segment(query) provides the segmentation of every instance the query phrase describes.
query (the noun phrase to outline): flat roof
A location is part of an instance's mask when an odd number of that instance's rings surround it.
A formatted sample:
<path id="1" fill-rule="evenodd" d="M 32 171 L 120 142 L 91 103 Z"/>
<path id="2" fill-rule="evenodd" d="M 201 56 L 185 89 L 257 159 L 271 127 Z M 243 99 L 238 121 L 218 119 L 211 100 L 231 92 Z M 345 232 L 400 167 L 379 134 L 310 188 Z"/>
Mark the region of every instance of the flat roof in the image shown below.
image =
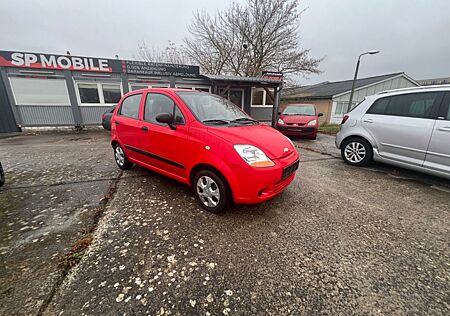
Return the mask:
<path id="1" fill-rule="evenodd" d="M 259 77 L 245 77 L 241 76 L 221 75 L 211 75 L 207 74 L 203 76 L 211 80 L 216 81 L 240 82 L 254 83 L 263 84 L 273 84 L 278 85 L 282 84 L 282 80 L 267 79 L 269 78 Z"/>

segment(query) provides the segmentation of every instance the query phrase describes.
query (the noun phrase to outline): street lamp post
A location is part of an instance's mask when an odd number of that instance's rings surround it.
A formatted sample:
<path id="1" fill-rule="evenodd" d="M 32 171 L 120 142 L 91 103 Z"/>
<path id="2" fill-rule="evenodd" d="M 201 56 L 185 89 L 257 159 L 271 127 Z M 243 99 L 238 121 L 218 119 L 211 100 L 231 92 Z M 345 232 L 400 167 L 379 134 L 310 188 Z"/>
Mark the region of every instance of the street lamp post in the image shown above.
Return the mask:
<path id="1" fill-rule="evenodd" d="M 353 81 L 352 86 L 350 98 L 348 105 L 347 111 L 346 111 L 347 113 L 350 112 L 352 104 L 354 93 L 355 86 L 359 69 L 360 61 L 361 57 L 368 54 L 371 55 L 379 53 L 381 51 L 376 50 L 372 50 L 361 54 L 362 55 L 359 55 L 357 63 Z"/>

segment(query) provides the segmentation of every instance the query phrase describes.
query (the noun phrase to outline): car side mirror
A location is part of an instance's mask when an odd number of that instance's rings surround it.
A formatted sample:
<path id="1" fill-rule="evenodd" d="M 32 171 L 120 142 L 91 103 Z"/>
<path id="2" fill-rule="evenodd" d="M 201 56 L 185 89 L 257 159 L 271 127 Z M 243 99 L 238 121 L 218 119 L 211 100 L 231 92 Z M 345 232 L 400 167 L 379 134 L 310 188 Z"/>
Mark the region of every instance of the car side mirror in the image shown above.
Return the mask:
<path id="1" fill-rule="evenodd" d="M 282 112 L 278 112 L 278 115 L 281 115 Z"/>
<path id="2" fill-rule="evenodd" d="M 318 113 L 318 117 L 321 117 L 325 114 L 322 113 Z"/>
<path id="3" fill-rule="evenodd" d="M 173 114 L 169 113 L 161 113 L 156 116 L 156 121 L 160 123 L 167 124 L 171 129 L 175 129 L 176 128 L 174 124 L 173 125 L 174 119 Z"/>

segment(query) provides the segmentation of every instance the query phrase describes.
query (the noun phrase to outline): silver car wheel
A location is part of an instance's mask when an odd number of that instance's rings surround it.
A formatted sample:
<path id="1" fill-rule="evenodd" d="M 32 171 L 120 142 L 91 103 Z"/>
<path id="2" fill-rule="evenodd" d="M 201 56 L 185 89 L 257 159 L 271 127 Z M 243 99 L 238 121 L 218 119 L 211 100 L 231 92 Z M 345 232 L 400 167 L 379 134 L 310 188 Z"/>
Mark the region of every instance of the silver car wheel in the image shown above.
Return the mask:
<path id="1" fill-rule="evenodd" d="M 220 192 L 219 188 L 217 184 L 213 179 L 208 176 L 201 176 L 198 180 L 196 186 L 197 193 L 202 203 L 208 207 L 215 207 L 219 204 L 220 200 Z"/>
<path id="2" fill-rule="evenodd" d="M 124 165 L 125 161 L 125 155 L 121 147 L 119 146 L 118 145 L 115 149 L 115 155 L 116 163 L 120 166 L 122 167 Z"/>
<path id="3" fill-rule="evenodd" d="M 366 149 L 362 143 L 358 142 L 349 142 L 345 148 L 344 153 L 346 159 L 352 163 L 359 163 L 365 159 L 366 155 Z"/>

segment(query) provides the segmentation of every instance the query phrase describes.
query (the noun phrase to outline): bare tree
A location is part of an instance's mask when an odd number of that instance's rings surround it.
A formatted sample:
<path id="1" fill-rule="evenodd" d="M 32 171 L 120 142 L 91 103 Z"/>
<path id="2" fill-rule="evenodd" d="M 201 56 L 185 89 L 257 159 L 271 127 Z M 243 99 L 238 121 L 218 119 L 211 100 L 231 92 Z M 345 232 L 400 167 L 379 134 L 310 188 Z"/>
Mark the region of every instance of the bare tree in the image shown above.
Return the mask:
<path id="1" fill-rule="evenodd" d="M 188 63 L 189 59 L 185 52 L 184 48 L 178 46 L 173 42 L 169 40 L 167 46 L 162 49 L 158 47 L 152 46 L 153 47 L 148 46 L 146 42 L 143 39 L 138 45 L 137 54 L 133 56 L 135 59 L 152 62 L 157 62 L 177 64 L 184 64 Z"/>
<path id="2" fill-rule="evenodd" d="M 218 11 L 212 16 L 204 12 L 195 12 L 192 24 L 188 28 L 191 34 L 185 40 L 185 51 L 191 60 L 200 65 L 204 72 L 212 74 L 229 74 L 245 76 L 256 76 L 261 75 L 262 71 L 280 71 L 287 75 L 306 75 L 320 72 L 319 68 L 320 59 L 309 57 L 310 50 L 301 48 L 298 30 L 301 13 L 298 0 L 250 0 L 245 4 L 233 3 L 229 8 L 223 11 Z"/>

